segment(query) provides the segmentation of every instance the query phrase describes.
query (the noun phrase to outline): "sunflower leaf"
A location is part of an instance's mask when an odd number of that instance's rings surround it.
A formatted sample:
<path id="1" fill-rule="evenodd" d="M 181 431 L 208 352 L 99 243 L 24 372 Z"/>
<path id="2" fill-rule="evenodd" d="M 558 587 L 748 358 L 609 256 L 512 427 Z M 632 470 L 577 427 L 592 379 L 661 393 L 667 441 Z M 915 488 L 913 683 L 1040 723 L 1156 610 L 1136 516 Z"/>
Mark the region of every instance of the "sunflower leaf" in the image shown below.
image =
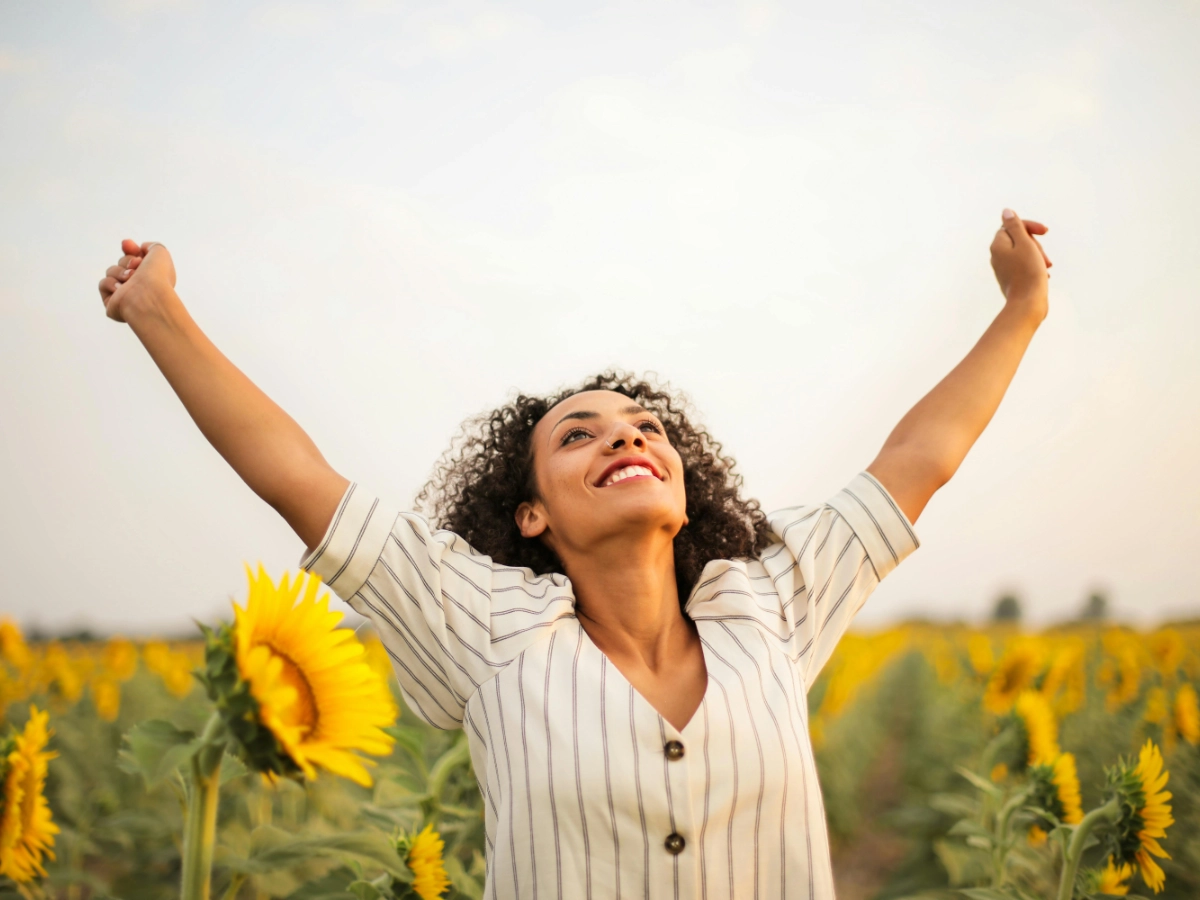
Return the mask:
<path id="1" fill-rule="evenodd" d="M 483 885 L 469 874 L 457 857 L 447 855 L 444 860 L 444 866 L 450 880 L 456 891 L 470 900 L 481 900 L 483 893 Z"/>
<path id="2" fill-rule="evenodd" d="M 188 761 L 201 747 L 203 743 L 192 731 L 185 731 L 164 720 L 148 720 L 133 727 L 124 737 L 124 746 L 118 754 L 118 765 L 125 772 L 142 776 L 147 789 L 155 787 Z"/>
<path id="3" fill-rule="evenodd" d="M 351 900 L 351 895 L 348 890 L 348 885 L 357 879 L 357 874 L 348 866 L 340 866 L 320 878 L 306 883 L 287 896 L 285 900 Z"/>
<path id="4" fill-rule="evenodd" d="M 992 837 L 991 832 L 984 828 L 978 823 L 969 819 L 963 819 L 954 824 L 948 831 L 947 834 L 955 836 L 966 836 L 973 835 L 983 837 L 990 839 Z"/>
<path id="5" fill-rule="evenodd" d="M 267 824 L 254 829 L 250 836 L 249 853 L 242 858 L 229 852 L 222 853 L 220 863 L 232 871 L 248 874 L 263 874 L 300 865 L 318 856 L 329 857 L 351 856 L 371 862 L 381 867 L 391 875 L 406 881 L 411 880 L 411 873 L 397 852 L 390 838 L 378 831 L 366 831 L 311 837 L 296 836 Z"/>
<path id="6" fill-rule="evenodd" d="M 389 886 L 384 886 L 376 881 L 357 880 L 349 884 L 346 890 L 360 900 L 394 900 L 396 895 Z"/>
<path id="7" fill-rule="evenodd" d="M 221 762 L 220 777 L 220 782 L 222 786 L 232 780 L 243 776 L 248 773 L 248 769 L 244 763 L 235 756 L 227 753 L 223 757 Z"/>
<path id="8" fill-rule="evenodd" d="M 933 809 L 944 814 L 971 817 L 977 815 L 979 811 L 979 804 L 975 799 L 952 793 L 937 793 L 930 796 L 927 804 Z"/>
<path id="9" fill-rule="evenodd" d="M 963 766 L 956 766 L 955 770 L 975 787 L 987 793 L 998 797 L 1002 795 L 1002 790 L 989 780 L 980 776 Z"/>

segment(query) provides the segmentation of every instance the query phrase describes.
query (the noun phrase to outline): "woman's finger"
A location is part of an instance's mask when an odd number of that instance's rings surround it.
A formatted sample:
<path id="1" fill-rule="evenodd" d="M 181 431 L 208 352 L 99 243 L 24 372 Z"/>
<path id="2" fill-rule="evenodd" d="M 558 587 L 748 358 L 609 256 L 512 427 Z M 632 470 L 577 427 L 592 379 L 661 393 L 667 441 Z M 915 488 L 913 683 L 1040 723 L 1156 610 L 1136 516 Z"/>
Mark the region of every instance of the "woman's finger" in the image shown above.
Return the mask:
<path id="1" fill-rule="evenodd" d="M 98 286 L 102 300 L 106 305 L 108 300 L 120 285 L 112 276 L 107 276 L 100 281 Z"/>
<path id="2" fill-rule="evenodd" d="M 1043 258 L 1045 264 L 1048 268 L 1053 265 L 1046 254 L 1040 243 L 1031 234 L 1031 238 L 1040 251 Z"/>
<path id="3" fill-rule="evenodd" d="M 123 239 L 121 246 L 123 253 L 130 255 L 140 256 L 143 252 L 139 244 L 131 239 Z"/>
<path id="4" fill-rule="evenodd" d="M 1045 234 L 1048 230 L 1048 226 L 1036 221 L 1027 219 L 1023 221 L 1029 234 Z"/>
<path id="5" fill-rule="evenodd" d="M 1015 246 L 1012 237 L 1003 226 L 997 231 L 993 241 L 993 250 L 998 246 L 1002 249 L 1009 249 Z M 1053 264 L 1046 254 L 1039 241 L 1030 233 L 1030 238 L 1038 248 L 1040 253 L 1047 268 L 1050 268 Z M 1023 223 L 1029 225 L 1028 220 Z M 1032 223 L 1036 225 L 1040 225 L 1040 223 Z"/>

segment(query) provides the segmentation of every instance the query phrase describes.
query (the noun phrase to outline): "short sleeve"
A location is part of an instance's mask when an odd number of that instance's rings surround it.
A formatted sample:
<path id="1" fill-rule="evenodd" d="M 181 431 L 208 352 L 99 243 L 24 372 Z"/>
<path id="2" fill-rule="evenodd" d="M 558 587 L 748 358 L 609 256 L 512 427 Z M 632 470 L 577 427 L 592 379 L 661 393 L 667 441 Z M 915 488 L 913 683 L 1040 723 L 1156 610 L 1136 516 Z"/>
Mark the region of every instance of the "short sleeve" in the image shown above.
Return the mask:
<path id="1" fill-rule="evenodd" d="M 353 482 L 347 489 L 321 541 L 300 565 L 318 576 L 353 609 L 371 621 L 390 656 L 403 695 L 410 708 L 429 724 L 441 728 L 460 728 L 466 703 L 479 687 L 495 675 L 539 637 L 548 635 L 557 619 L 574 616 L 574 597 L 568 580 L 562 575 L 535 576 L 530 569 L 501 566 L 469 547 L 461 537 L 449 531 L 431 529 L 423 517 L 393 509 Z"/>
<path id="2" fill-rule="evenodd" d="M 779 542 L 763 552 L 761 560 L 779 603 L 779 623 L 786 631 L 792 654 L 804 676 L 806 686 L 810 688 L 859 609 L 885 576 L 920 545 L 912 525 L 881 483 L 867 472 L 862 472 L 825 504 L 781 510 L 768 516 L 771 529 Z"/>

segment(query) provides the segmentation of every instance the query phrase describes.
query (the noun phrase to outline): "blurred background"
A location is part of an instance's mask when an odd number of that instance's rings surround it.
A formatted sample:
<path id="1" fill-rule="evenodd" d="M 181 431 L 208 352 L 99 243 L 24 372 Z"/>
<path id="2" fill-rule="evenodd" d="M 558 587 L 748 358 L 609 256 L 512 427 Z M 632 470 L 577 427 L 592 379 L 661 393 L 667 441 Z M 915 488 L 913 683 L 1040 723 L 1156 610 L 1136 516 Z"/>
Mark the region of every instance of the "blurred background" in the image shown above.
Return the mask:
<path id="1" fill-rule="evenodd" d="M 1151 740 L 1164 751 L 1174 795 L 1165 899 L 1200 896 L 1200 592 L 1188 567 L 1200 542 L 1200 303 L 1200 173 L 1200 5 L 1195 1 L 965 4 L 941 0 L 838 3 L 232 3 L 138 0 L 54 4 L 1 0 L 0 14 L 0 462 L 8 473 L 0 514 L 5 584 L 0 606 L 0 727 L 34 727 L 33 703 L 49 710 L 53 735 L 46 795 L 59 831 L 46 896 L 169 898 L 179 886 L 180 802 L 143 726 L 159 717 L 198 730 L 211 710 L 192 674 L 204 657 L 193 622 L 221 619 L 246 591 L 243 561 L 294 571 L 304 548 L 207 445 L 128 328 L 105 319 L 96 286 L 126 238 L 164 242 L 175 257 L 180 295 L 214 342 L 303 425 L 338 471 L 399 504 L 409 503 L 461 422 L 520 391 L 547 392 L 610 366 L 655 374 L 688 393 L 766 508 L 825 500 L 869 463 L 897 420 L 965 355 L 1002 306 L 987 252 L 1004 206 L 1050 225 L 1051 310 L 992 425 L 916 526 L 923 547 L 880 586 L 808 698 L 840 898 L 961 897 L 954 889 L 1007 882 L 1038 898 L 1053 892 L 1060 863 L 1028 810 L 1002 826 L 996 810 L 1040 778 L 1024 753 L 1036 729 L 1075 766 L 1084 810 L 1103 802 L 1107 766 Z M 341 898 L 362 867 L 314 847 L 434 824 L 445 839 L 454 897 L 480 897 L 484 874 L 481 806 L 461 732 L 433 732 L 405 712 L 370 790 L 326 777 L 307 787 L 232 775 L 221 800 L 215 888 L 228 898 Z M 372 669 L 387 678 L 386 652 L 363 630 Z M 1105 856 L 1095 848 L 1085 861 L 1094 888 Z"/>
<path id="2" fill-rule="evenodd" d="M 1195 614 L 1200 596 L 1188 566 L 1200 537 L 1200 360 L 1198 140 L 1200 136 L 1200 5 L 1190 2 L 965 5 L 936 0 L 845 3 L 212 3 L 158 0 L 49 4 L 8 0 L 0 6 L 0 307 L 0 405 L 8 489 L 0 513 L 6 580 L 3 610 L 35 632 L 184 632 L 244 590 L 243 560 L 294 569 L 303 549 L 284 523 L 245 488 L 199 434 L 130 331 L 104 317 L 96 286 L 124 237 L 165 242 L 177 261 L 179 293 L 212 340 L 303 425 L 338 470 L 394 501 L 408 504 L 462 420 L 521 391 L 547 391 L 608 366 L 654 372 L 687 392 L 767 508 L 825 499 L 870 461 L 896 421 L 966 353 L 1002 305 L 987 254 L 1004 205 L 1048 224 L 1052 308 L 992 426 L 917 525 L 923 548 L 883 585 L 859 620 L 868 627 L 915 617 L 979 622 L 1009 593 L 1034 626 L 1072 618 L 1098 593 L 1114 617 L 1144 626 Z"/>

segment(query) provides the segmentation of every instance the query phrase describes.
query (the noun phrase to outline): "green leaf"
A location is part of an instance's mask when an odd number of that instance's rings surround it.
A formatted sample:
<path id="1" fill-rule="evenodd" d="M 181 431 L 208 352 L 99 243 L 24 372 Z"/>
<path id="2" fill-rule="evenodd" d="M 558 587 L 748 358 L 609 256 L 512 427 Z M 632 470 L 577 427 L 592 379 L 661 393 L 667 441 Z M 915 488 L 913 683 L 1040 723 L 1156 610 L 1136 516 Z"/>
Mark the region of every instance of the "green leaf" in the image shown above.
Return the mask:
<path id="1" fill-rule="evenodd" d="M 320 878 L 305 884 L 287 896 L 286 900 L 351 900 L 352 895 L 348 890 L 348 886 L 357 879 L 357 875 L 349 866 L 340 866 Z"/>
<path id="2" fill-rule="evenodd" d="M 364 831 L 314 837 L 296 836 L 270 825 L 262 825 L 251 832 L 249 853 L 243 857 L 234 856 L 223 846 L 220 863 L 233 871 L 248 874 L 261 874 L 294 867 L 309 861 L 315 856 L 334 857 L 346 855 L 366 860 L 381 867 L 390 874 L 405 881 L 411 881 L 412 875 L 404 861 L 399 856 L 391 839 L 380 831 Z"/>
<path id="3" fill-rule="evenodd" d="M 951 886 L 978 883 L 986 876 L 989 868 L 986 854 L 955 841 L 939 840 L 933 842 L 934 853 L 945 869 Z"/>
<path id="4" fill-rule="evenodd" d="M 166 720 L 148 720 L 133 727 L 124 737 L 124 746 L 118 754 L 118 765 L 124 772 L 142 776 L 148 789 L 160 783 L 192 758 L 203 744 L 193 731 L 182 731 Z"/>
<path id="5" fill-rule="evenodd" d="M 467 873 L 460 860 L 456 856 L 447 855 L 444 860 L 444 865 L 450 881 L 457 892 L 470 900 L 482 900 L 484 886 L 480 882 Z"/>
<path id="6" fill-rule="evenodd" d="M 455 769 L 468 767 L 470 763 L 470 755 L 469 746 L 464 732 L 451 748 L 439 757 L 430 770 L 428 781 L 430 794 L 439 799 L 446 782 Z"/>
<path id="7" fill-rule="evenodd" d="M 934 810 L 951 815 L 963 817 L 975 817 L 979 811 L 978 803 L 975 799 L 952 793 L 935 793 L 928 799 L 928 805 Z"/>
<path id="8" fill-rule="evenodd" d="M 397 743 L 417 758 L 423 758 L 424 749 L 427 735 L 423 729 L 410 725 L 396 724 L 384 729 L 384 730 L 395 738 Z"/>
<path id="9" fill-rule="evenodd" d="M 954 836 L 977 836 L 986 838 L 990 840 L 992 836 L 991 832 L 981 826 L 979 823 L 969 819 L 963 819 L 956 823 L 948 830 L 947 834 Z"/>
<path id="10" fill-rule="evenodd" d="M 247 774 L 249 770 L 241 760 L 234 756 L 226 753 L 223 758 L 221 763 L 220 778 L 220 784 L 223 785 L 232 780 L 243 776 Z"/>
<path id="11" fill-rule="evenodd" d="M 972 900 L 1013 900 L 1013 895 L 1002 891 L 989 888 L 971 888 L 960 891 Z"/>
<path id="12" fill-rule="evenodd" d="M 352 883 L 345 889 L 360 900 L 383 900 L 383 898 L 392 896 L 389 891 L 386 895 L 377 888 L 373 883 L 359 880 Z"/>
<path id="13" fill-rule="evenodd" d="M 979 789 L 995 797 L 1001 797 L 1003 792 L 1000 788 L 988 779 L 983 778 L 965 767 L 960 766 L 956 766 L 955 770 L 973 785 Z"/>

